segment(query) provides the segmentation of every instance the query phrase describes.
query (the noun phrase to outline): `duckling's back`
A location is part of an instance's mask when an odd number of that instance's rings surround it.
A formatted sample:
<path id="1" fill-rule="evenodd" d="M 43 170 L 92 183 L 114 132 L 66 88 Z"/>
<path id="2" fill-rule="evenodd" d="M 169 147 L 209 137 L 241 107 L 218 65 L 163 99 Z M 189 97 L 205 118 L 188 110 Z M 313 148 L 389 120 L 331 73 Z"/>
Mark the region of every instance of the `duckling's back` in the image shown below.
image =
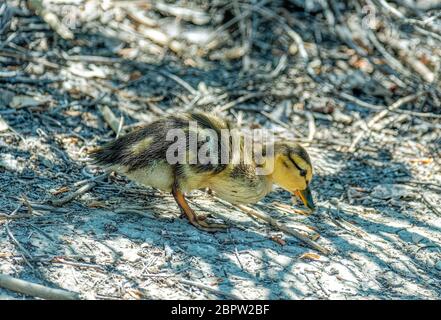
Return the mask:
<path id="1" fill-rule="evenodd" d="M 212 129 L 220 136 L 220 130 L 229 128 L 229 124 L 216 117 L 200 113 L 189 113 L 178 116 L 171 116 L 158 120 L 131 132 L 91 152 L 95 164 L 105 167 L 122 174 L 139 183 L 166 191 L 171 191 L 173 184 L 177 182 L 183 184 L 179 187 L 184 191 L 204 187 L 204 181 L 208 176 L 222 171 L 226 168 L 220 161 L 204 164 L 196 163 L 192 164 L 184 163 L 171 163 L 167 157 L 167 151 L 177 140 L 171 140 L 169 134 L 177 131 L 170 130 L 178 130 L 183 134 L 185 146 L 185 160 L 196 157 L 194 153 L 198 151 L 200 146 L 195 150 L 191 150 L 189 140 L 189 130 L 192 121 L 196 122 L 198 129 Z"/>

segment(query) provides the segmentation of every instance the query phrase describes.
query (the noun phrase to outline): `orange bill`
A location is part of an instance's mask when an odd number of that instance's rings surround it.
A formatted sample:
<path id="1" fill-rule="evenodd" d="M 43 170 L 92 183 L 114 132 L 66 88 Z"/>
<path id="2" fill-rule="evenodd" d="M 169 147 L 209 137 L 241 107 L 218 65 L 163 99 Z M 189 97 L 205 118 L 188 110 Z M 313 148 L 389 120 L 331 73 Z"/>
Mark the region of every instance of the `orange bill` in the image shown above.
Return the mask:
<path id="1" fill-rule="evenodd" d="M 313 200 L 312 195 L 309 188 L 304 189 L 306 190 L 298 190 L 294 191 L 294 193 L 296 196 L 300 198 L 304 205 L 312 211 L 316 210 L 315 209 L 314 201 Z"/>

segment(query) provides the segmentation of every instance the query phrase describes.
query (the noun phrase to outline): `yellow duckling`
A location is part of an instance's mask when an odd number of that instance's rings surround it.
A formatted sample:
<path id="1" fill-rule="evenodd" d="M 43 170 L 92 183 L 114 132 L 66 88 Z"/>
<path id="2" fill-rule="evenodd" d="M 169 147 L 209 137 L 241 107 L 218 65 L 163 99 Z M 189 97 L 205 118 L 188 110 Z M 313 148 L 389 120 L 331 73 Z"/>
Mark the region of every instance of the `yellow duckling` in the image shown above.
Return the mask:
<path id="1" fill-rule="evenodd" d="M 270 146 L 262 143 L 253 149 L 260 151 L 260 156 L 248 155 L 243 135 L 236 141 L 232 135 L 228 136 L 223 133 L 233 132 L 229 123 L 213 115 L 198 113 L 188 113 L 182 115 L 163 118 L 127 134 L 91 152 L 96 164 L 100 165 L 124 175 L 142 185 L 149 186 L 172 193 L 178 205 L 192 224 L 202 230 L 209 231 L 216 231 L 226 228 L 224 224 L 210 222 L 204 215 L 196 215 L 185 200 L 184 193 L 192 190 L 209 188 L 220 198 L 234 204 L 245 204 L 257 202 L 270 192 L 273 183 L 298 196 L 309 209 L 314 210 L 314 203 L 308 186 L 312 178 L 312 167 L 310 159 L 304 148 L 297 144 L 289 142 L 277 142 Z"/>

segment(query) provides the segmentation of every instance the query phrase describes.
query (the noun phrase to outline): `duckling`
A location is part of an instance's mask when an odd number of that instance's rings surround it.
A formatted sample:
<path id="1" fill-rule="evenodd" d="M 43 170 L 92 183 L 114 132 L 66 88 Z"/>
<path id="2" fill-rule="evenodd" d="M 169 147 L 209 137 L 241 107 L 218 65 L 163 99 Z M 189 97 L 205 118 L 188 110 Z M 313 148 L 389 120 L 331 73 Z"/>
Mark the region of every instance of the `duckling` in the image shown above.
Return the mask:
<path id="1" fill-rule="evenodd" d="M 315 207 L 309 186 L 313 173 L 310 157 L 304 148 L 295 143 L 285 141 L 275 142 L 270 153 L 261 145 L 261 158 L 252 157 L 245 161 L 243 155 L 245 151 L 243 136 L 239 141 L 239 147 L 233 150 L 233 139 L 229 137 L 225 139 L 219 138 L 226 130 L 232 130 L 231 124 L 215 115 L 194 112 L 165 117 L 133 131 L 90 152 L 95 164 L 117 172 L 142 185 L 153 187 L 172 194 L 176 202 L 191 224 L 204 231 L 213 232 L 225 229 L 226 225 L 211 221 L 204 215 L 197 215 L 187 203 L 184 194 L 197 189 L 209 189 L 215 192 L 216 196 L 233 204 L 246 204 L 258 202 L 272 190 L 273 183 L 299 197 L 306 207 L 313 211 Z M 232 157 L 235 153 L 239 155 L 239 161 L 231 161 Z M 198 135 L 205 137 L 200 139 Z"/>

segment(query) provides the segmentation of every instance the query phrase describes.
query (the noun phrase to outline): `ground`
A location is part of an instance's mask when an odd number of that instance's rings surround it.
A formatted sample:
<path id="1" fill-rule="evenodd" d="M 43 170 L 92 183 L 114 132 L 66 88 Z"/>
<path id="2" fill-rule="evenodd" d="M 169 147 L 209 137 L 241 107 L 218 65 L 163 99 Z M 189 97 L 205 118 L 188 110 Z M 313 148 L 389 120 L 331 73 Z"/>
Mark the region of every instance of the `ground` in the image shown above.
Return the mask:
<path id="1" fill-rule="evenodd" d="M 441 299 L 441 238 L 440 87 L 431 65 L 439 62 L 440 46 L 421 39 L 420 50 L 433 51 L 432 61 L 426 62 L 435 77 L 431 82 L 416 72 L 407 77 L 387 68 L 390 57 L 364 43 L 369 58 L 362 58 L 357 51 L 326 28 L 326 14 L 308 13 L 298 4 L 284 7 L 276 1 L 265 8 L 284 17 L 286 24 L 279 25 L 259 11 L 233 29 L 218 29 L 239 13 L 232 9 L 205 8 L 211 23 L 203 26 L 222 40 L 217 49 L 200 53 L 198 45 L 187 39 L 184 51 L 174 52 L 177 43 L 155 41 L 142 30 L 132 11 L 119 2 L 73 1 L 48 6 L 59 16 L 70 11 L 74 39 L 64 39 L 22 3 L 11 1 L 9 6 L 14 13 L 0 46 L 0 273 L 51 287 L 77 292 L 84 298 L 107 299 Z M 290 194 L 278 188 L 252 207 L 287 227 L 300 232 L 330 251 L 326 254 L 315 250 L 295 237 L 201 191 L 191 192 L 188 202 L 199 212 L 209 213 L 231 225 L 227 232 L 207 233 L 196 229 L 182 217 L 172 195 L 137 185 L 116 173 L 102 178 L 103 171 L 90 164 L 87 151 L 136 127 L 170 113 L 178 113 L 186 110 L 217 111 L 242 128 L 264 128 L 273 130 L 277 136 L 299 141 L 310 153 L 315 172 L 311 187 L 317 206 L 315 213 L 303 215 L 292 209 L 303 209 L 300 203 L 292 205 Z M 240 28 L 254 28 L 253 50 L 231 57 L 235 43 L 241 41 Z M 148 14 L 165 30 L 178 19 L 159 7 Z M 308 57 L 308 64 L 298 50 L 300 46 L 284 33 L 292 26 L 302 36 Z M 0 288 L 0 298 L 28 299 L 33 298 Z M 88 189 L 69 201 L 56 202 L 83 188 Z M 247 4 L 237 2 L 239 12 L 246 12 Z M 352 8 L 339 8 L 342 16 Z M 271 21 L 271 32 L 264 27 Z"/>

